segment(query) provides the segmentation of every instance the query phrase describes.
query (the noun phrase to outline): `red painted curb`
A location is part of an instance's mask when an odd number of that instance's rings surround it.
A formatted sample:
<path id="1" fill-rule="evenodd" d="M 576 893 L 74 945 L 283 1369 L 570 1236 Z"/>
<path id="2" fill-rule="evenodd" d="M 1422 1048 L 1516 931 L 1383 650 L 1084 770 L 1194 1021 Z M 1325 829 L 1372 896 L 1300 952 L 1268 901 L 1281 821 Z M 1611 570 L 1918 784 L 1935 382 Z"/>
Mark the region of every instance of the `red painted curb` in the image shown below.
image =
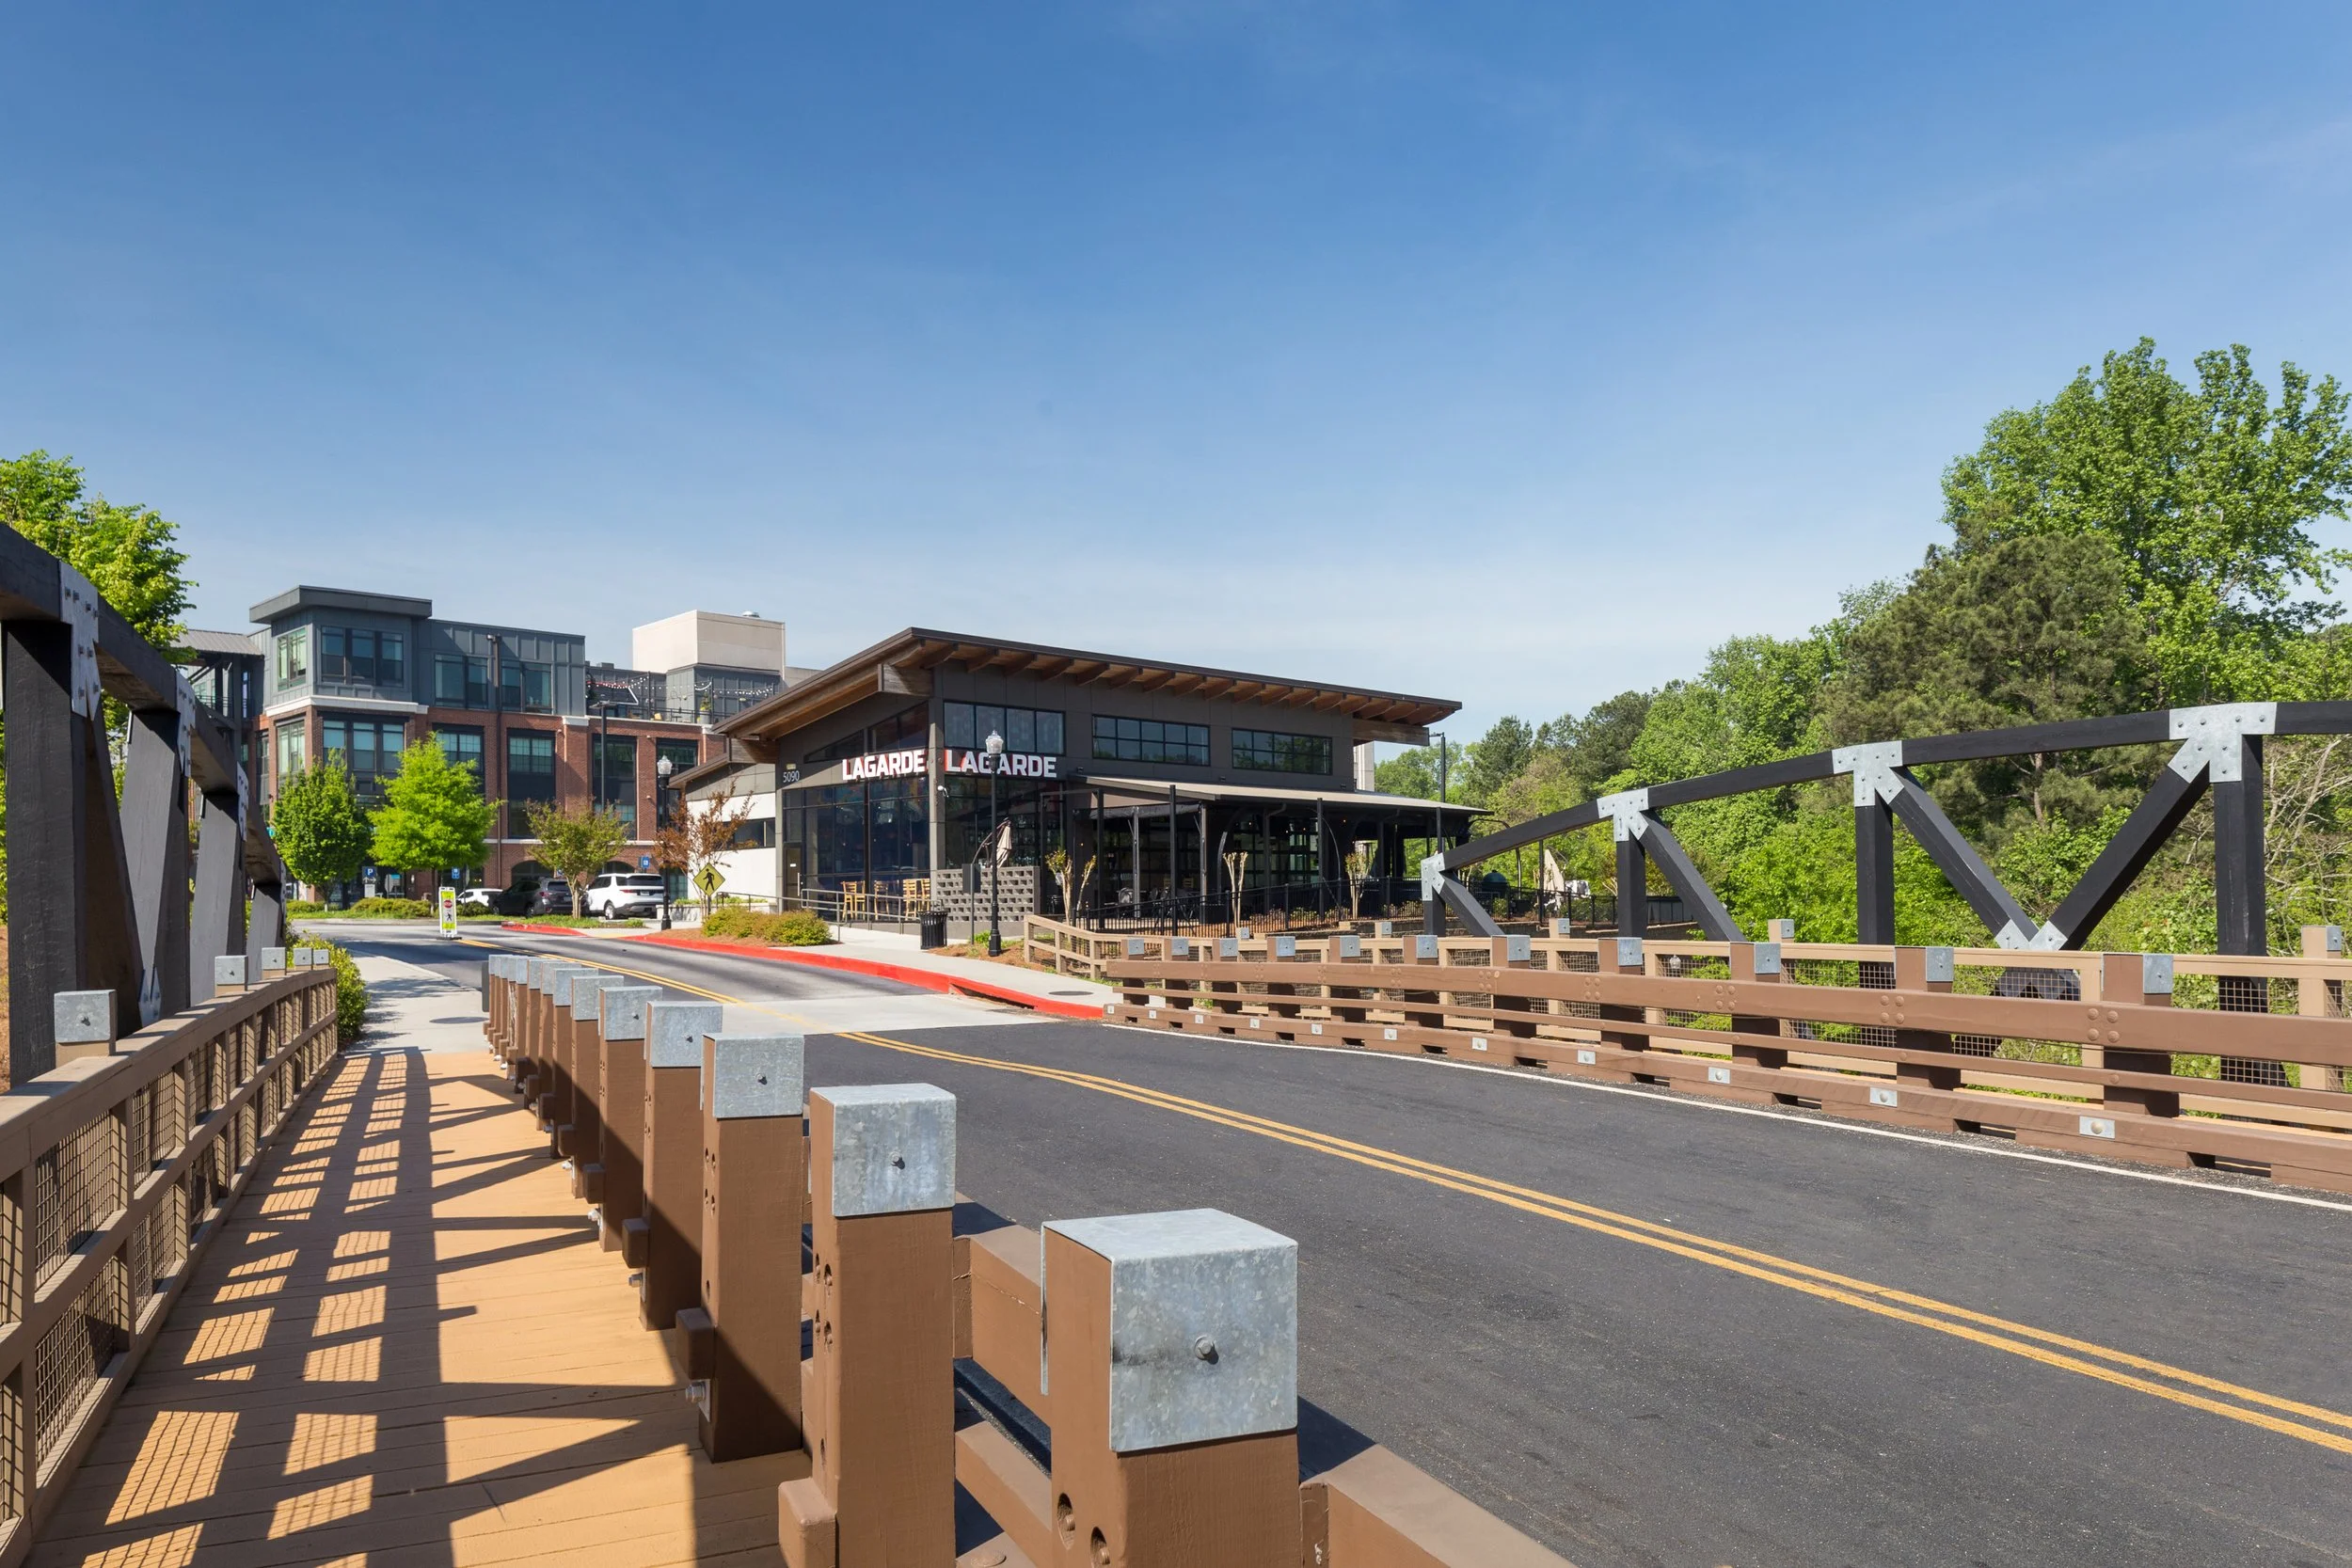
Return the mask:
<path id="1" fill-rule="evenodd" d="M 673 933 L 645 933 L 619 940 L 798 963 L 888 979 L 947 994 L 963 994 L 1005 1003 L 1057 1016 L 1099 1021 L 1104 1017 L 1102 1006 L 1046 997 L 928 969 L 814 951 L 807 948 L 758 947 L 682 936 Z"/>
<path id="2" fill-rule="evenodd" d="M 501 930 L 569 936 L 580 936 L 584 934 L 580 928 L 557 926 L 541 925 L 525 921 L 507 921 L 501 924 Z"/>

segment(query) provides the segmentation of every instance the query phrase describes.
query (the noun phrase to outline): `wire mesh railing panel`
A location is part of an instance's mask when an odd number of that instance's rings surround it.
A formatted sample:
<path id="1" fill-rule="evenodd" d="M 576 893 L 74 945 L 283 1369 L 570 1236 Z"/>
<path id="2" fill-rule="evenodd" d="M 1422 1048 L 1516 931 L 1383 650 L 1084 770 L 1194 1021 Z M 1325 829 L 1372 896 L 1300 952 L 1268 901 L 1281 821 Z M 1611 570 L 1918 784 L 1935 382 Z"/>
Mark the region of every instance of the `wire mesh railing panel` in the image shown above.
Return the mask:
<path id="1" fill-rule="evenodd" d="M 134 1294 L 142 1298 L 162 1289 L 165 1281 L 177 1272 L 185 1258 L 188 1235 L 187 1219 L 187 1189 L 183 1183 L 175 1183 L 164 1192 L 155 1209 L 150 1213 L 145 1227 L 148 1236 L 145 1276 L 134 1275 Z"/>
<path id="2" fill-rule="evenodd" d="M 1790 985 L 1877 990 L 1894 990 L 1894 965 L 1888 961 L 1845 958 L 1783 958 L 1784 979 Z M 1896 1030 L 1877 1025 L 1860 1025 L 1800 1018 L 1791 1019 L 1791 1035 L 1797 1039 L 1892 1048 L 1897 1044 Z"/>
<path id="3" fill-rule="evenodd" d="M 183 1063 L 156 1080 L 152 1087 L 152 1144 L 157 1158 L 172 1158 L 184 1147 L 188 1128 L 187 1112 L 189 1079 L 189 1067 Z"/>
<path id="4" fill-rule="evenodd" d="M 33 1376 L 35 1450 L 45 1465 L 69 1435 L 91 1387 L 127 1340 L 120 1259 L 111 1259 L 42 1336 L 35 1348 Z"/>
<path id="5" fill-rule="evenodd" d="M 1668 978 L 1729 980 L 1731 972 L 1727 954 L 1677 954 L 1660 955 L 1654 961 L 1654 973 Z M 1665 1023 L 1676 1027 L 1710 1031 L 1728 1031 L 1731 1026 L 1731 1016 L 1725 1013 L 1664 1009 L 1661 1016 Z"/>

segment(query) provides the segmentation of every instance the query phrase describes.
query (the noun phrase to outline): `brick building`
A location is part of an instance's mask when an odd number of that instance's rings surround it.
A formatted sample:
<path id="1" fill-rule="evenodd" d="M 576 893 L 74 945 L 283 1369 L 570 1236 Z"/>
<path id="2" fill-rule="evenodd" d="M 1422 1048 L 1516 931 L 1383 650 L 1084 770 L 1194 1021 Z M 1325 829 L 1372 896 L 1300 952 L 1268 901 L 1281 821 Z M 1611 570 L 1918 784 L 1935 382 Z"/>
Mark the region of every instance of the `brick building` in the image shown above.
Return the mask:
<path id="1" fill-rule="evenodd" d="M 475 768 L 488 798 L 501 801 L 486 866 L 463 879 L 504 887 L 545 876 L 525 821 L 528 802 L 551 801 L 575 809 L 593 801 L 617 812 L 631 828 L 631 843 L 611 870 L 648 867 L 656 826 L 675 798 L 663 785 L 664 768 L 677 776 L 724 750 L 707 724 L 785 685 L 784 625 L 760 618 L 692 612 L 642 629 L 632 651 L 676 662 L 653 671 L 589 665 L 580 634 L 438 619 L 427 599 L 300 585 L 252 608 L 254 647 L 262 659 L 262 787 L 269 799 L 286 775 L 332 754 L 342 757 L 363 800 L 378 799 L 405 745 L 434 737 L 453 760 Z M 377 892 L 396 888 L 397 878 L 374 878 Z"/>

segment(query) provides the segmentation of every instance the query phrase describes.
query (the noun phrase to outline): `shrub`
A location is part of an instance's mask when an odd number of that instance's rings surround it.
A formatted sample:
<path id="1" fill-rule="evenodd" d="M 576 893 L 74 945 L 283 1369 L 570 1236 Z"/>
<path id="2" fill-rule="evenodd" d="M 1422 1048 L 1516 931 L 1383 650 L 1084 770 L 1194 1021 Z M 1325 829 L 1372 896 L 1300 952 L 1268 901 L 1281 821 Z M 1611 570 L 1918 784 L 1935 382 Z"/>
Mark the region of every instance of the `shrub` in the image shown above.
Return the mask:
<path id="1" fill-rule="evenodd" d="M 776 914 L 739 905 L 724 905 L 713 910 L 701 926 L 705 934 L 715 937 L 760 942 L 774 945 L 812 945 L 831 942 L 831 932 L 822 918 L 807 910 L 794 910 Z"/>
<path id="2" fill-rule="evenodd" d="M 286 917 L 315 916 L 326 912 L 324 904 L 316 901 L 297 899 L 288 901 L 285 907 Z"/>
<path id="3" fill-rule="evenodd" d="M 431 918 L 433 912 L 423 900 L 412 898 L 369 897 L 356 901 L 347 911 L 354 916 L 367 918 Z"/>
<path id="4" fill-rule="evenodd" d="M 337 1004 L 337 1029 L 339 1043 L 347 1046 L 358 1039 L 369 1005 L 368 990 L 355 961 L 343 947 L 315 937 L 303 937 L 292 945 L 323 950 L 327 953 L 336 977 Z"/>

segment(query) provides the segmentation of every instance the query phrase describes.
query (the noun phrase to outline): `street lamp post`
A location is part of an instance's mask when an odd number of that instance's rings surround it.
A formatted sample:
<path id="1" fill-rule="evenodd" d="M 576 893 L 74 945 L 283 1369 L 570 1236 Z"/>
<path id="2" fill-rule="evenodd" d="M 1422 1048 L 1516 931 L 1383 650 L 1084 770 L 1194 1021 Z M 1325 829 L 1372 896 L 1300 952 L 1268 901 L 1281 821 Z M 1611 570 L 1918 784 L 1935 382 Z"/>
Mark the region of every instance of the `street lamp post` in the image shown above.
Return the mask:
<path id="1" fill-rule="evenodd" d="M 989 954 L 993 958 L 1000 956 L 1002 951 L 999 925 L 998 883 L 1001 867 L 996 841 L 998 815 L 998 786 L 999 768 L 1006 745 L 1000 733 L 992 731 L 985 740 L 991 781 L 991 804 L 988 866 L 990 895 Z"/>
<path id="2" fill-rule="evenodd" d="M 666 794 L 669 780 L 675 768 L 674 759 L 667 755 L 660 755 L 656 763 L 657 781 L 656 825 L 658 832 L 666 818 Z M 663 894 L 659 928 L 664 930 L 672 929 L 671 902 L 667 870 L 663 874 Z"/>

